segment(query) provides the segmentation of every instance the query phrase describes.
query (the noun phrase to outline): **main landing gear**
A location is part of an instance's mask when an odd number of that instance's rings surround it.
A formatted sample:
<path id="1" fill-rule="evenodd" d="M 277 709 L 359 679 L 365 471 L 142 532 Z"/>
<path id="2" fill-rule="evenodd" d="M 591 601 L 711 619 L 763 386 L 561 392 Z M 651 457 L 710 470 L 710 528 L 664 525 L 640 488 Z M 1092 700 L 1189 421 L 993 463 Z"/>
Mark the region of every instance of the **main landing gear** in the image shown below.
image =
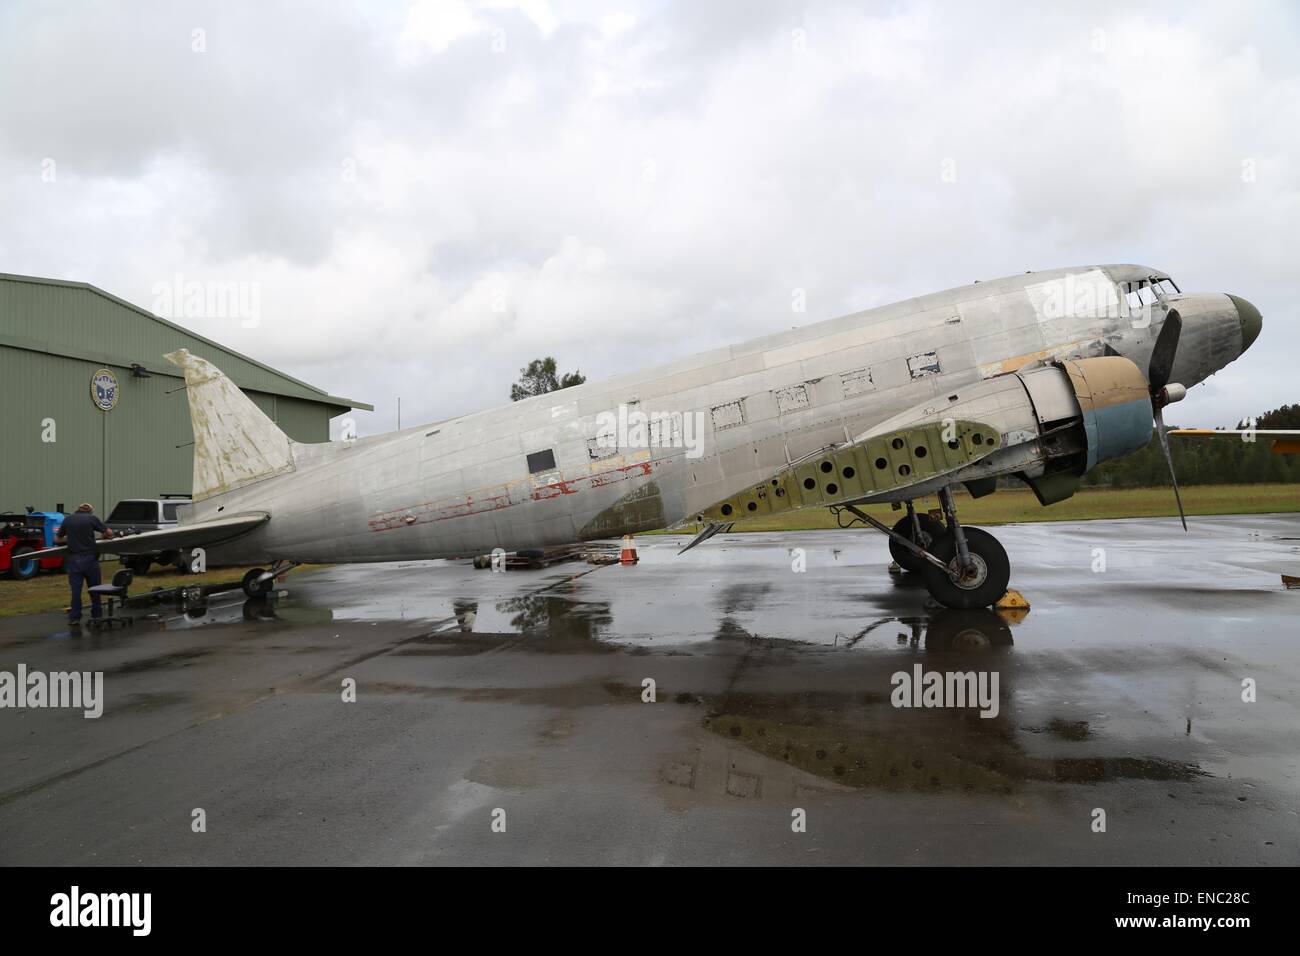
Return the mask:
<path id="1" fill-rule="evenodd" d="M 1010 572 L 1009 560 L 1004 549 L 994 536 L 977 527 L 964 528 L 958 520 L 950 489 L 946 487 L 938 493 L 947 524 L 916 512 L 912 501 L 907 502 L 908 513 L 891 528 L 852 505 L 843 506 L 847 511 L 888 536 L 891 555 L 906 570 L 920 573 L 931 596 L 943 606 L 959 609 L 972 609 L 991 606 L 1006 593 Z"/>

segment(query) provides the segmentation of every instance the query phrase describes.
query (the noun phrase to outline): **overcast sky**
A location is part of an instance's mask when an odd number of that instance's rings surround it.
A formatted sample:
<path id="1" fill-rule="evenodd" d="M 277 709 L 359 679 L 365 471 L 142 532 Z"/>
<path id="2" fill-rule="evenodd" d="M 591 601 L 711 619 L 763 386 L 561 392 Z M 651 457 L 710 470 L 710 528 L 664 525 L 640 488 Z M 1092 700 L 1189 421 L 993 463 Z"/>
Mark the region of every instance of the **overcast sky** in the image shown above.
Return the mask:
<path id="1" fill-rule="evenodd" d="M 1300 398 L 1300 167 L 1300 5 L 1291 2 L 1027 4 L 623 2 L 379 3 L 190 2 L 17 3 L 0 1 L 0 270 L 90 282 L 324 389 L 377 406 L 356 416 L 362 435 L 394 428 L 399 394 L 406 426 L 504 403 L 520 366 L 542 353 L 595 378 L 970 281 L 1060 265 L 1125 261 L 1166 269 L 1186 291 L 1229 291 L 1254 301 L 1265 317 L 1262 336 L 1247 356 L 1193 391 L 1171 420 L 1216 426 Z M 192 315 L 161 297 L 179 282 L 242 283 L 252 313 Z"/>

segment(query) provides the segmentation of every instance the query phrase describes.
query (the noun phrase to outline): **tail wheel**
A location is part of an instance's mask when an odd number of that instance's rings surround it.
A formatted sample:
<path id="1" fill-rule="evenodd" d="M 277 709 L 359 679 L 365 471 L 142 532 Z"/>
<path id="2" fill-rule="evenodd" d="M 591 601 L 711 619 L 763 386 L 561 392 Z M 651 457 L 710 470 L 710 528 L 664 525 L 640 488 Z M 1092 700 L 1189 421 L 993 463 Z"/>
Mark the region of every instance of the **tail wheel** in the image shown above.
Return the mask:
<path id="1" fill-rule="evenodd" d="M 253 599 L 266 597 L 272 589 L 274 581 L 270 579 L 263 581 L 258 580 L 262 575 L 266 573 L 265 569 L 256 568 L 248 570 L 242 579 L 242 588 L 247 597 Z"/>
<path id="2" fill-rule="evenodd" d="M 947 533 L 943 523 L 927 514 L 918 514 L 917 518 L 920 526 L 920 541 L 914 536 L 911 517 L 905 515 L 894 526 L 892 530 L 928 550 L 932 542 Z M 888 545 L 892 559 L 906 570 L 912 572 L 920 571 L 928 562 L 907 549 L 891 537 Z"/>
<path id="3" fill-rule="evenodd" d="M 934 541 L 929 551 L 948 566 L 946 571 L 925 561 L 922 571 L 928 591 L 935 600 L 949 608 L 972 609 L 990 606 L 1005 594 L 1010 576 L 1009 560 L 1004 549 L 995 537 L 979 528 L 962 526 L 973 566 L 964 574 L 958 571 L 956 539 L 949 532 Z"/>
<path id="4" fill-rule="evenodd" d="M 33 553 L 34 549 L 26 546 L 18 546 L 11 551 L 11 565 L 8 576 L 16 580 L 27 580 L 35 576 L 39 568 L 37 560 L 33 559 L 23 560 L 23 555 Z"/>

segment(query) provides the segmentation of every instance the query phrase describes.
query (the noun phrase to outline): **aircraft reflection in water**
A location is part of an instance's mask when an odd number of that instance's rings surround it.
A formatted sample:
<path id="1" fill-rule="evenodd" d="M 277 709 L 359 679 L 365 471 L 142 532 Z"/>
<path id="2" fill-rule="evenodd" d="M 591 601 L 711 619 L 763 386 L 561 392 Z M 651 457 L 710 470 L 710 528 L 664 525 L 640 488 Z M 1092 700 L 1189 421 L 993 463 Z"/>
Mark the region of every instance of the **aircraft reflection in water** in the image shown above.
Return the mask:
<path id="1" fill-rule="evenodd" d="M 1068 715 L 1049 717 L 1030 727 L 1017 712 L 1017 682 L 1023 668 L 1014 657 L 1013 619 L 992 611 L 941 609 L 930 615 L 880 617 L 830 643 L 762 637 L 746 629 L 738 616 L 760 604 L 769 586 L 745 583 L 719 592 L 712 641 L 692 647 L 697 654 L 711 647 L 724 654 L 739 655 L 725 692 L 661 686 L 664 701 L 698 708 L 705 733 L 660 766 L 660 777 L 670 804 L 678 788 L 750 798 L 785 799 L 852 789 L 1009 793 L 1030 782 L 1086 783 L 1117 779 L 1192 780 L 1205 774 L 1194 762 L 1151 756 L 1110 756 L 1097 753 L 1107 741 L 1091 724 Z M 469 598 L 454 600 L 451 617 L 437 623 L 423 640 L 488 650 L 501 646 L 544 653 L 615 653 L 619 646 L 609 641 L 614 616 L 608 602 L 579 600 L 562 590 L 485 601 Z M 891 703 L 891 676 L 923 661 L 926 671 L 999 672 L 999 705 L 994 717 L 981 717 L 978 708 L 899 708 Z M 260 626 L 332 619 L 331 610 L 260 599 L 192 609 L 165 622 L 168 628 L 227 621 L 255 621 Z M 613 699 L 639 693 L 639 688 L 621 688 Z"/>
<path id="2" fill-rule="evenodd" d="M 834 788 L 1010 793 L 1028 781 L 1091 782 L 1114 779 L 1190 780 L 1204 774 L 1196 764 L 1154 757 L 1038 756 L 1061 740 L 1076 747 L 1097 737 L 1087 722 L 1052 717 L 1041 727 L 1022 726 L 1017 715 L 1013 642 L 1009 623 L 993 611 L 944 609 L 929 617 L 885 617 L 836 644 L 840 649 L 860 646 L 869 635 L 895 629 L 899 651 L 922 652 L 927 669 L 964 672 L 999 671 L 1001 707 L 990 720 L 974 708 L 902 709 L 891 704 L 890 674 L 913 666 L 912 656 L 876 653 L 837 657 L 832 681 L 827 670 L 812 662 L 803 675 L 760 669 L 754 680 L 716 699 L 701 699 L 710 709 L 704 725 L 724 742 L 722 747 L 703 745 L 689 764 L 674 759 L 664 769 L 665 782 L 697 788 L 712 773 L 712 785 L 734 796 L 785 798 L 818 789 L 817 777 Z"/>
<path id="3" fill-rule="evenodd" d="M 159 616 L 158 625 L 165 630 L 180 630 L 216 624 L 251 623 L 276 623 L 294 626 L 325 623 L 333 619 L 328 609 L 310 607 L 292 603 L 289 599 L 289 591 L 281 590 L 271 596 L 233 600 L 231 595 L 184 602 L 180 609 Z"/>

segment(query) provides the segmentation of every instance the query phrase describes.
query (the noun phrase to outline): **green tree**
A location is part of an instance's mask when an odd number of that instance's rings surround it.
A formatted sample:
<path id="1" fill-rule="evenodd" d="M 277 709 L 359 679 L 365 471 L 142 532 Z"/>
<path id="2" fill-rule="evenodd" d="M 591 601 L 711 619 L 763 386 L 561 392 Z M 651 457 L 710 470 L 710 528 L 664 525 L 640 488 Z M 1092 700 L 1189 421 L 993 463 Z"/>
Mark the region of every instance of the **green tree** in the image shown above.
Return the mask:
<path id="1" fill-rule="evenodd" d="M 1300 404 L 1292 405 L 1288 404 L 1274 410 L 1266 412 L 1256 420 L 1256 427 L 1262 429 L 1274 429 L 1289 430 L 1300 429 Z"/>
<path id="2" fill-rule="evenodd" d="M 1275 455 L 1271 451 L 1272 441 L 1261 435 L 1255 442 L 1226 437 L 1214 440 L 1171 437 L 1170 442 L 1180 485 L 1265 483 L 1300 481 L 1300 456 Z M 1149 445 L 1134 455 L 1104 463 L 1085 475 L 1082 483 L 1087 486 L 1168 486 L 1169 476 L 1158 441 L 1154 436 Z M 1284 405 L 1259 415 L 1253 424 L 1260 429 L 1300 429 L 1300 405 Z M 1248 428 L 1251 422 L 1243 421 L 1237 427 Z M 1179 426 L 1171 422 L 1171 429 Z"/>
<path id="3" fill-rule="evenodd" d="M 511 386 L 510 395 L 512 402 L 585 383 L 585 377 L 578 371 L 558 376 L 556 359 L 550 356 L 533 360 L 521 370 L 520 380 Z"/>

